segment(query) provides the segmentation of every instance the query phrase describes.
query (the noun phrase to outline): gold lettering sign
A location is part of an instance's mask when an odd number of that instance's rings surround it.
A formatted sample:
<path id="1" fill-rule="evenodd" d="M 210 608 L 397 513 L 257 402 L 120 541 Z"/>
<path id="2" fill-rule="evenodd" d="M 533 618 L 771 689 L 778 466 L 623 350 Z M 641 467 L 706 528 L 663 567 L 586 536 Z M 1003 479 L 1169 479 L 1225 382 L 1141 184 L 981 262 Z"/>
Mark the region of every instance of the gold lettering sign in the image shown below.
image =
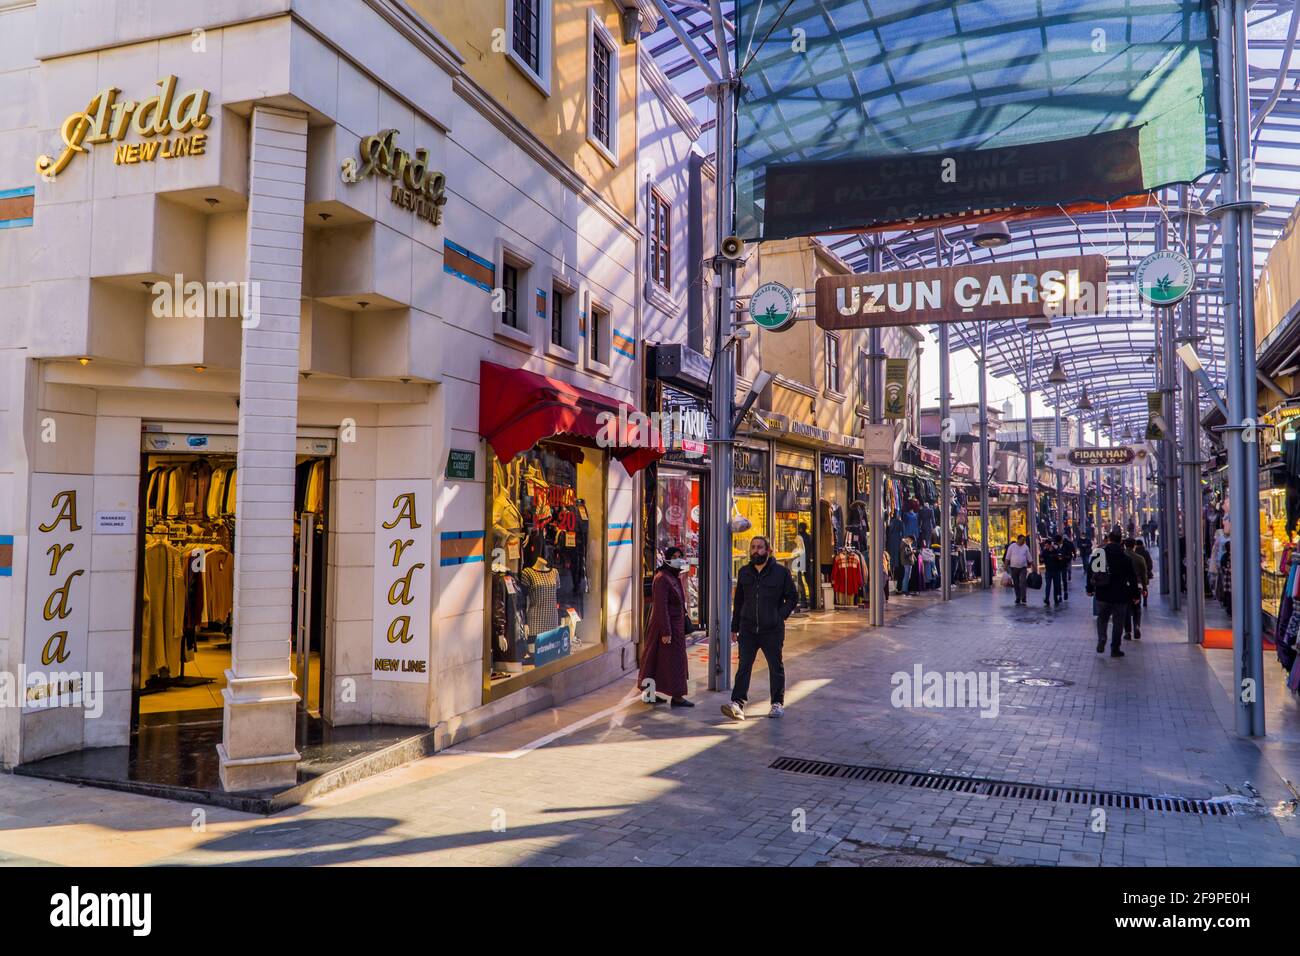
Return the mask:
<path id="1" fill-rule="evenodd" d="M 114 153 L 114 162 L 118 165 L 130 164 L 204 154 L 207 143 L 206 131 L 212 118 L 207 109 L 210 92 L 202 89 L 193 89 L 176 96 L 177 76 L 169 75 L 156 82 L 161 91 L 141 101 L 118 100 L 119 88 L 108 87 L 96 94 L 83 111 L 69 115 L 60 128 L 65 150 L 56 158 L 41 154 L 36 163 L 36 171 L 45 178 L 52 178 L 61 173 L 77 153 L 86 153 L 88 145 L 122 141 L 131 132 L 150 141 L 117 146 Z M 160 142 L 153 137 L 164 137 Z"/>
<path id="2" fill-rule="evenodd" d="M 390 193 L 390 201 L 403 208 L 410 209 L 419 217 L 436 226 L 442 222 L 442 208 L 446 202 L 444 173 L 428 169 L 428 151 L 423 148 L 417 149 L 413 156 L 394 144 L 399 130 L 389 129 L 362 139 L 359 146 L 359 159 L 348 158 L 342 165 L 342 178 L 345 183 L 354 183 L 372 174 L 387 176 L 393 183 Z"/>

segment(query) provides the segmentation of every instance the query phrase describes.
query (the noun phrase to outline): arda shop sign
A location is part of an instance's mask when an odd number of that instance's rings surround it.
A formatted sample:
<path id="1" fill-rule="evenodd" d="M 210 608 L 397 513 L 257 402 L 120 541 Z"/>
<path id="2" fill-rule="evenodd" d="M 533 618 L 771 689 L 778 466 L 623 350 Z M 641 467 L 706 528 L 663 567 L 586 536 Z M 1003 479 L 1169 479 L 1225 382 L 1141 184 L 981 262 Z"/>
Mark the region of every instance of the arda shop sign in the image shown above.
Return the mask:
<path id="1" fill-rule="evenodd" d="M 372 174 L 384 176 L 391 180 L 390 200 L 396 205 L 411 210 L 420 218 L 436 226 L 441 223 L 443 207 L 447 200 L 445 189 L 445 175 L 440 171 L 429 169 L 429 151 L 422 147 L 410 153 L 396 145 L 398 130 L 388 129 L 362 139 L 359 145 L 359 158 L 347 158 L 341 166 L 341 178 L 346 183 L 355 183 Z"/>

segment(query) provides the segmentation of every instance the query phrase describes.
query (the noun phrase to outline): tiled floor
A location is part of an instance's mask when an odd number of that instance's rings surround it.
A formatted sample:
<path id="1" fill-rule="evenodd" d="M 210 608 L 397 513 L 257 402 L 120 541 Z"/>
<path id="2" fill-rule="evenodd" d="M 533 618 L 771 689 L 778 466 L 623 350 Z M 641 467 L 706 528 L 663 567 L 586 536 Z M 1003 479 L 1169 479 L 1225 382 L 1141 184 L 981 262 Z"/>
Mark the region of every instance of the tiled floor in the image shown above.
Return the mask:
<path id="1" fill-rule="evenodd" d="M 1151 600 L 1140 643 L 1129 643 L 1123 660 L 1097 654 L 1088 600 L 1054 610 L 1012 607 L 1007 592 L 966 594 L 943 606 L 933 594 L 889 603 L 890 624 L 873 633 L 858 612 L 830 612 L 796 620 L 788 631 L 787 717 L 766 721 L 766 675 L 756 677 L 751 721 L 731 723 L 718 712 L 724 695 L 695 690 L 696 709 L 651 708 L 635 700 L 631 679 L 470 742 L 461 748 L 404 766 L 270 819 L 208 809 L 195 830 L 195 806 L 0 776 L 0 862 L 255 864 L 741 865 L 1162 864 L 1300 864 L 1300 823 L 1268 809 L 1291 796 L 1283 781 L 1300 719 L 1275 670 L 1268 685 L 1272 737 L 1260 743 L 1235 738 L 1220 654 L 1187 645 L 1182 623 Z M 1097 808 L 813 777 L 768 769 L 782 755 L 1039 783 L 1208 798 L 1259 791 L 1258 812 L 1226 817 Z M 997 672 L 997 716 L 981 717 L 978 708 L 895 708 L 894 675 L 919 667 L 925 672 Z M 1059 686 L 1006 683 L 1010 677 L 1050 677 L 1070 682 Z M 980 662 L 992 659 L 1020 661 L 1002 668 Z"/>

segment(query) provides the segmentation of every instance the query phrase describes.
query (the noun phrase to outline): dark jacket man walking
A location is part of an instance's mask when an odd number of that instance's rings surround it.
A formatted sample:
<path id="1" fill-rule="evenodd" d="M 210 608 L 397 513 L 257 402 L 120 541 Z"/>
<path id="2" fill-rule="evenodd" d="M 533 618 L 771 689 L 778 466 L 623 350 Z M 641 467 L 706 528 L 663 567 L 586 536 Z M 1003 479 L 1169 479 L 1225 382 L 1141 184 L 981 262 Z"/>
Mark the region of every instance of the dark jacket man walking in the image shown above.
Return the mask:
<path id="1" fill-rule="evenodd" d="M 750 543 L 750 563 L 739 570 L 736 582 L 731 627 L 732 637 L 739 645 L 739 659 L 730 703 L 722 705 L 722 713 L 734 720 L 743 720 L 753 665 L 760 649 L 768 665 L 770 685 L 770 718 L 783 716 L 784 674 L 782 655 L 785 621 L 798 605 L 798 594 L 790 572 L 771 556 L 769 543 L 765 537 L 755 536 Z"/>
<path id="2" fill-rule="evenodd" d="M 1094 552 L 1089 559 L 1090 572 L 1088 592 L 1095 595 L 1097 600 L 1097 653 L 1105 650 L 1107 622 L 1111 623 L 1111 657 L 1125 657 L 1121 647 L 1124 627 L 1129 618 L 1130 608 L 1141 599 L 1141 592 L 1133 565 L 1122 544 L 1122 534 L 1116 529 L 1109 533 L 1105 546 Z"/>

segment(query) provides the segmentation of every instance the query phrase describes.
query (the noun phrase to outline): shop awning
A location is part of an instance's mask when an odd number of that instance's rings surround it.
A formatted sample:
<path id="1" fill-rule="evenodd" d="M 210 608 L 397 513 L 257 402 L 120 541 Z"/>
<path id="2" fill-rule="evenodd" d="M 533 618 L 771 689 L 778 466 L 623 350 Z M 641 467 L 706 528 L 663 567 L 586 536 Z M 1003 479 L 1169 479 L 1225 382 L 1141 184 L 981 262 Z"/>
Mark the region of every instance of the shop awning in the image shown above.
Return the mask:
<path id="1" fill-rule="evenodd" d="M 663 455 L 662 439 L 657 433 L 651 436 L 655 447 L 643 447 L 646 428 L 637 429 L 637 422 L 643 420 L 632 405 L 542 374 L 483 361 L 480 365 L 480 398 L 479 431 L 501 461 L 506 462 L 544 439 L 555 436 L 571 436 L 586 444 L 602 447 L 622 463 L 628 474 L 633 474 Z M 617 440 L 612 443 L 598 440 L 603 433 Z"/>

